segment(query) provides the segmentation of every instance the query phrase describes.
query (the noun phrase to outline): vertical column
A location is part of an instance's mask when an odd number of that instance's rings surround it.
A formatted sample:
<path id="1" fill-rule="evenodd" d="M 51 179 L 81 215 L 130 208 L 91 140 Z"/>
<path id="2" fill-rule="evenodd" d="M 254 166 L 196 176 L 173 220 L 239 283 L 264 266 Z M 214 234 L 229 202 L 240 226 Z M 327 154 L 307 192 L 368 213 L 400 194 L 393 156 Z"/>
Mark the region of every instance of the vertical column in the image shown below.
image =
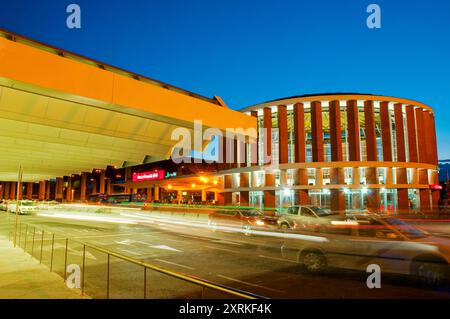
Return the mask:
<path id="1" fill-rule="evenodd" d="M 39 184 L 39 192 L 38 199 L 41 201 L 45 199 L 45 189 L 46 189 L 45 185 L 45 181 L 40 181 Z"/>
<path id="2" fill-rule="evenodd" d="M 281 105 L 279 106 L 278 107 L 278 124 L 279 132 L 278 136 L 279 156 L 279 164 L 284 164 L 288 163 L 288 131 L 287 114 L 287 110 L 285 105 Z"/>
<path id="3" fill-rule="evenodd" d="M 418 148 L 418 161 L 421 163 L 428 163 L 428 161 L 426 149 L 426 143 L 427 143 L 425 135 L 425 129 L 423 116 L 423 112 L 421 108 L 417 108 L 415 109 L 416 121 L 417 128 Z"/>
<path id="4" fill-rule="evenodd" d="M 428 178 L 428 173 L 427 169 L 419 169 L 419 183 L 427 186 L 427 188 L 422 188 L 419 190 L 420 200 L 420 207 L 422 211 L 426 211 L 431 209 L 430 195 L 430 191 L 428 187 L 429 181 Z"/>
<path id="5" fill-rule="evenodd" d="M 396 131 L 397 161 L 400 162 L 406 162 L 405 140 L 404 135 L 403 112 L 401 103 L 396 103 L 394 106 L 394 115 Z M 398 211 L 405 211 L 409 209 L 408 192 L 407 188 L 402 187 L 397 189 L 398 207 Z M 407 184 L 407 177 L 406 168 L 402 167 L 398 167 L 396 170 L 397 178 L 397 184 Z"/>
<path id="6" fill-rule="evenodd" d="M 201 190 L 201 198 L 202 204 L 206 203 L 207 198 L 206 193 L 206 189 L 204 188 L 202 189 Z"/>
<path id="7" fill-rule="evenodd" d="M 416 125 L 414 107 L 415 106 L 409 105 L 406 108 L 407 129 L 408 133 L 408 139 L 409 161 L 412 162 L 418 162 L 418 152 L 417 148 L 416 129 Z"/>
<path id="8" fill-rule="evenodd" d="M 273 161 L 267 159 L 271 158 L 272 152 L 272 113 L 271 108 L 267 107 L 265 107 L 263 111 L 263 126 L 265 130 L 264 143 L 264 148 L 265 152 L 263 153 L 269 158 L 265 159 L 264 160 L 264 164 L 269 164 Z"/>
<path id="9" fill-rule="evenodd" d="M 264 193 L 264 207 L 267 208 L 274 208 L 275 206 L 275 190 L 265 190 Z M 265 175 L 265 187 L 274 187 L 275 185 L 275 174 L 273 173 L 266 172 Z"/>
<path id="10" fill-rule="evenodd" d="M 380 103 L 380 115 L 381 125 L 382 139 L 383 161 L 392 161 L 393 157 L 392 158 L 392 153 L 391 130 L 391 122 L 389 113 L 389 109 L 388 102 L 384 101 Z"/>
<path id="11" fill-rule="evenodd" d="M 332 162 L 338 162 L 342 161 L 341 125 L 340 110 L 340 104 L 338 100 L 330 101 L 329 108 L 330 136 L 331 158 Z M 330 198 L 331 210 L 340 212 L 345 213 L 345 199 L 344 195 L 343 190 L 339 189 L 330 189 Z M 344 179 L 343 168 L 331 168 L 330 173 L 331 184 L 336 185 L 340 185 L 344 184 Z"/>
<path id="12" fill-rule="evenodd" d="M 317 101 L 313 101 L 315 102 L 311 102 L 311 120 L 312 142 L 312 158 L 313 162 L 323 162 L 324 160 L 323 134 L 322 119 L 322 109 L 321 102 Z"/>
<path id="13" fill-rule="evenodd" d="M 73 201 L 72 190 L 72 180 L 71 176 L 69 176 L 65 179 L 67 180 L 66 197 L 65 198 L 67 202 L 69 202 Z"/>
<path id="14" fill-rule="evenodd" d="M 10 182 L 5 182 L 4 185 L 5 189 L 4 187 L 4 198 L 6 199 L 10 199 Z"/>
<path id="15" fill-rule="evenodd" d="M 18 182 L 17 185 L 18 189 L 17 189 L 18 191 L 16 195 L 18 200 L 22 200 L 23 190 L 23 184 L 22 182 Z"/>
<path id="16" fill-rule="evenodd" d="M 33 184 L 32 182 L 28 182 L 26 188 L 27 192 L 26 193 L 26 198 L 29 200 L 31 200 L 33 195 Z"/>
<path id="17" fill-rule="evenodd" d="M 14 182 L 11 182 L 10 185 L 10 194 L 9 198 L 12 199 L 16 199 L 16 184 L 18 183 Z"/>
<path id="18" fill-rule="evenodd" d="M 99 183 L 99 193 L 101 194 L 105 194 L 105 183 L 106 175 L 105 170 L 102 169 L 100 172 Z"/>
<path id="19" fill-rule="evenodd" d="M 4 199 L 4 182 L 0 182 L 0 199 Z"/>
<path id="20" fill-rule="evenodd" d="M 300 168 L 297 172 L 297 185 L 301 185 L 306 186 L 308 185 L 308 181 L 307 170 L 304 168 Z M 302 205 L 307 205 L 309 201 L 308 189 L 299 189 L 297 195 L 297 204 Z"/>
<path id="21" fill-rule="evenodd" d="M 149 187 L 146 190 L 147 200 L 145 201 L 150 202 L 152 202 L 153 201 L 152 196 L 152 189 L 153 188 Z M 177 191 L 177 195 L 182 193 L 181 192 L 181 191 Z"/>
<path id="22" fill-rule="evenodd" d="M 63 198 L 63 178 L 59 177 L 57 178 L 56 179 L 56 183 L 55 196 L 55 200 L 62 200 Z"/>
<path id="23" fill-rule="evenodd" d="M 357 101 L 355 100 L 347 101 L 347 120 L 348 132 L 349 154 L 349 161 L 361 161 L 360 152 L 360 134 L 359 121 Z"/>
<path id="24" fill-rule="evenodd" d="M 226 174 L 228 175 L 224 175 L 224 187 L 225 189 L 229 189 L 232 188 L 232 175 L 230 174 Z M 224 204 L 227 205 L 232 204 L 232 192 L 228 191 L 226 192 L 224 192 Z"/>
<path id="25" fill-rule="evenodd" d="M 302 163 L 306 162 L 306 155 L 305 134 L 304 111 L 304 105 L 301 103 L 296 103 L 293 109 L 294 125 L 295 157 L 295 163 Z"/>
<path id="26" fill-rule="evenodd" d="M 50 180 L 46 180 L 48 181 L 45 181 L 45 200 L 50 200 L 51 186 Z"/>
<path id="27" fill-rule="evenodd" d="M 83 172 L 81 175 L 80 186 L 80 201 L 85 201 L 86 199 L 86 187 L 87 177 L 87 173 Z"/>
<path id="28" fill-rule="evenodd" d="M 127 183 L 131 181 L 132 180 L 131 173 L 131 167 L 126 167 L 125 170 L 125 182 Z M 125 186 L 124 192 L 128 194 L 130 193 L 130 188 L 127 186 Z"/>
<path id="29" fill-rule="evenodd" d="M 111 178 L 107 178 L 106 183 L 106 194 L 108 195 L 112 194 L 112 182 Z"/>
<path id="30" fill-rule="evenodd" d="M 155 185 L 154 188 L 154 201 L 159 202 L 160 198 L 160 189 L 158 185 Z"/>
<path id="31" fill-rule="evenodd" d="M 243 188 L 248 188 L 249 186 L 250 173 L 246 172 L 241 172 L 240 175 L 240 187 Z M 240 191 L 240 205 L 243 206 L 248 206 L 249 204 L 249 191 L 247 190 L 245 191 Z"/>
<path id="32" fill-rule="evenodd" d="M 364 101 L 364 117 L 365 123 L 366 143 L 366 147 L 367 161 L 377 161 L 377 153 L 376 134 L 375 130 L 374 109 L 374 101 Z M 374 189 L 370 189 L 367 198 L 367 208 L 377 211 L 380 209 L 380 203 L 381 201 L 380 196 L 379 189 L 375 188 Z M 377 174 L 377 167 L 365 167 L 365 175 L 367 184 L 379 184 Z"/>
<path id="33" fill-rule="evenodd" d="M 255 146 L 251 151 L 251 165 L 253 166 L 258 165 L 259 161 L 259 148 L 258 137 L 257 137 Z M 257 120 L 258 118 L 258 112 L 256 111 L 251 111 L 251 116 L 256 118 Z M 259 136 L 259 132 L 257 132 L 257 136 Z M 259 131 L 259 126 L 257 128 Z"/>
<path id="34" fill-rule="evenodd" d="M 430 124 L 430 130 L 432 146 L 432 157 L 431 164 L 433 164 L 437 165 L 438 163 L 438 156 L 437 143 L 436 132 L 434 114 L 430 112 L 428 113 Z"/>

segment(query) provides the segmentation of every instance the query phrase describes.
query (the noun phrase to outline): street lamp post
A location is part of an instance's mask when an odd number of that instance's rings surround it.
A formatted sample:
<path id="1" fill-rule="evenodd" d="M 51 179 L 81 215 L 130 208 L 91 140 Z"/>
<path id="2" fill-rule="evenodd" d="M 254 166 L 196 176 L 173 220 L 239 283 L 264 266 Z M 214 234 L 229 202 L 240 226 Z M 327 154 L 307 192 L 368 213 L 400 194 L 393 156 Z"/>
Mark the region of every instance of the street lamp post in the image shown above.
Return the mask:
<path id="1" fill-rule="evenodd" d="M 13 245 L 14 243 L 14 247 L 16 247 L 17 232 L 19 215 L 19 188 L 21 184 L 22 180 L 23 170 L 21 164 L 19 168 L 19 169 L 17 185 L 16 190 L 16 204 L 15 221 L 14 240 Z"/>

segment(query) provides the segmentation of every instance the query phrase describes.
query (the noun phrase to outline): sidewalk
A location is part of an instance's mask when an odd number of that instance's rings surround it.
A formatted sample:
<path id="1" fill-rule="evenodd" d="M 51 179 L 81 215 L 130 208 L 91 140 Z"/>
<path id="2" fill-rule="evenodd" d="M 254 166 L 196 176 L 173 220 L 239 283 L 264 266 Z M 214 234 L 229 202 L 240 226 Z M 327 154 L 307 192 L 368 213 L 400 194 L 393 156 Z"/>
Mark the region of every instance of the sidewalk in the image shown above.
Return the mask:
<path id="1" fill-rule="evenodd" d="M 51 273 L 48 268 L 32 258 L 20 248 L 14 248 L 12 244 L 5 235 L 0 235 L 0 299 L 78 299 L 82 298 L 81 293 L 79 289 L 71 289 L 66 286 L 62 278 L 55 273 Z"/>

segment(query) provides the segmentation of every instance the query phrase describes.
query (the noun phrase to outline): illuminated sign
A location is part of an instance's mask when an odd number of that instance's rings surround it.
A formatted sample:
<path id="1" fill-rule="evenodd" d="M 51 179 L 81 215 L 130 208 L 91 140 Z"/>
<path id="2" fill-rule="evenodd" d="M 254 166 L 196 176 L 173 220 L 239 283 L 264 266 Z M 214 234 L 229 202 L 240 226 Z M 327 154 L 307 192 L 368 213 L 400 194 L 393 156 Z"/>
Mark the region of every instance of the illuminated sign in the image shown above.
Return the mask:
<path id="1" fill-rule="evenodd" d="M 137 172 L 133 173 L 132 178 L 133 182 L 149 181 L 158 180 L 163 180 L 165 177 L 165 171 L 163 170 L 154 170 L 156 171 L 144 172 Z"/>
<path id="2" fill-rule="evenodd" d="M 438 184 L 433 184 L 428 187 L 432 190 L 442 190 L 442 186 Z"/>

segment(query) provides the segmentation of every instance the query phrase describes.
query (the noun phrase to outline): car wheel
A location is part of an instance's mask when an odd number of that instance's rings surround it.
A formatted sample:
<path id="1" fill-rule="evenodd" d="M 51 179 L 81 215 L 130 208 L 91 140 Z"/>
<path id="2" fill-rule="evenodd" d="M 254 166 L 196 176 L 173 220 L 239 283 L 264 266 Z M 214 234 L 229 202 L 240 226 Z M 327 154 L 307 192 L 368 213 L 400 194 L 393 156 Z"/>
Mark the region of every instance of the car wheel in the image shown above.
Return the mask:
<path id="1" fill-rule="evenodd" d="M 315 273 L 319 273 L 324 271 L 327 267 L 327 262 L 326 258 L 321 252 L 317 251 L 307 251 L 302 253 L 301 258 L 301 262 L 308 272 Z"/>
<path id="2" fill-rule="evenodd" d="M 242 226 L 243 232 L 245 236 L 250 236 L 251 234 L 252 229 L 251 225 L 247 224 L 246 224 Z"/>
<path id="3" fill-rule="evenodd" d="M 290 228 L 288 224 L 286 223 L 282 223 L 280 226 L 281 231 L 284 232 L 288 231 Z"/>
<path id="4" fill-rule="evenodd" d="M 433 286 L 439 285 L 443 283 L 447 278 L 448 265 L 442 261 L 436 260 L 437 261 L 429 260 L 417 260 L 413 262 L 411 268 L 411 273 L 418 278 L 428 285 Z"/>

